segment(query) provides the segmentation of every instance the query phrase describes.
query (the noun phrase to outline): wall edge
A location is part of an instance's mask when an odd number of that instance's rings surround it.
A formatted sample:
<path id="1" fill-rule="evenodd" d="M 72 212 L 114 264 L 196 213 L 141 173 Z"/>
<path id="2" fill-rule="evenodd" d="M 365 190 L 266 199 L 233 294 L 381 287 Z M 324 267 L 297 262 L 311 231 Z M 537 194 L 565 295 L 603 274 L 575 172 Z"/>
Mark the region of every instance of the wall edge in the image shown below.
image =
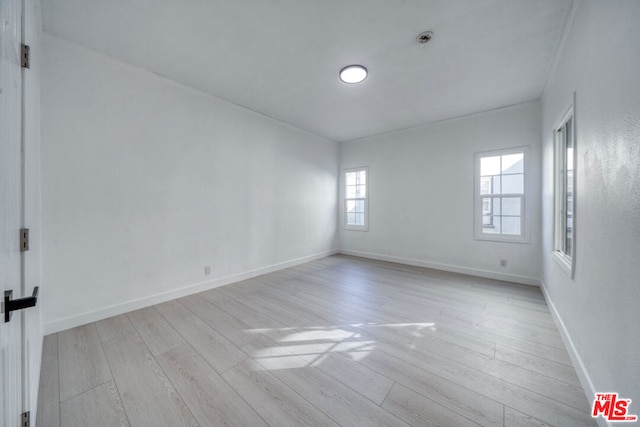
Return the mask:
<path id="1" fill-rule="evenodd" d="M 44 324 L 44 335 L 55 333 L 132 311 L 204 291 L 223 286 L 309 262 L 337 254 L 338 250 L 334 249 L 274 264 L 208 281 L 195 283 L 179 288 L 109 306 L 104 308 L 50 321 Z"/>
<path id="2" fill-rule="evenodd" d="M 475 276 L 485 278 L 533 286 L 540 287 L 540 279 L 533 277 L 502 273 L 492 271 L 433 262 L 423 260 L 393 256 L 367 252 L 357 251 L 345 249 L 340 249 L 339 252 L 341 254 L 377 260 L 390 262 L 451 272 Z"/>

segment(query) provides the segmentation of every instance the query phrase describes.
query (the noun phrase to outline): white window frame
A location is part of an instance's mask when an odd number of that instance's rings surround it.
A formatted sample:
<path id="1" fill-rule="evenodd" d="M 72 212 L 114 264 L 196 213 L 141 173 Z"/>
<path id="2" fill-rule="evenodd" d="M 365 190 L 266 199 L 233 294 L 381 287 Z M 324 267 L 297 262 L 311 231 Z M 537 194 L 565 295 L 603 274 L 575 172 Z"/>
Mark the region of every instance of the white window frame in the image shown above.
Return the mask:
<path id="1" fill-rule="evenodd" d="M 368 231 L 369 225 L 369 209 L 370 179 L 369 168 L 365 166 L 361 167 L 344 169 L 342 176 L 343 180 L 342 190 L 344 195 L 343 200 L 343 226 L 345 230 L 362 231 Z M 347 185 L 346 174 L 352 172 L 359 172 L 364 171 L 366 175 L 366 184 L 364 197 L 352 198 L 347 198 Z M 350 200 L 364 201 L 364 225 L 352 225 L 348 224 L 348 201 L 352 201 Z"/>
<path id="2" fill-rule="evenodd" d="M 529 186 L 530 164 L 530 150 L 529 146 L 518 147 L 480 152 L 475 153 L 475 170 L 474 213 L 474 236 L 476 240 L 518 243 L 530 243 L 530 237 L 528 221 L 527 196 L 530 192 Z M 489 233 L 484 233 L 483 222 L 483 208 L 482 199 L 488 197 L 481 194 L 480 188 L 481 184 L 481 158 L 486 157 L 501 156 L 523 152 L 523 193 L 511 194 L 501 194 L 500 197 L 521 197 L 521 231 L 520 235 L 512 235 Z"/>
<path id="3" fill-rule="evenodd" d="M 576 234 L 576 179 L 577 175 L 576 168 L 576 152 L 575 97 L 574 104 L 570 106 L 553 129 L 554 153 L 554 215 L 553 258 L 557 263 L 567 274 L 570 278 L 574 278 L 575 266 Z M 567 151 L 567 142 L 566 125 L 571 120 L 570 126 L 572 147 L 572 175 L 571 184 L 572 188 L 571 209 L 572 214 L 571 239 L 571 248 L 567 250 L 566 245 L 567 223 L 567 215 L 565 214 L 568 210 L 567 199 L 568 183 L 566 179 Z"/>

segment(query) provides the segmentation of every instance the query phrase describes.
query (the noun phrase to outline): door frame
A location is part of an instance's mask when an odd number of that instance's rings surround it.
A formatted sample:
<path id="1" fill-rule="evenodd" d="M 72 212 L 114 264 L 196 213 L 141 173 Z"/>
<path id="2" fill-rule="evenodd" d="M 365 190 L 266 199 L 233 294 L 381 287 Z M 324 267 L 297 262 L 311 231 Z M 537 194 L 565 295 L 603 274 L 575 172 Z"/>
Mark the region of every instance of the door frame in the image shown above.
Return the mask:
<path id="1" fill-rule="evenodd" d="M 19 237 L 24 221 L 24 140 L 23 136 L 24 118 L 23 100 L 24 96 L 24 77 L 21 65 L 21 46 L 24 35 L 22 26 L 24 10 L 23 0 L 3 0 L 0 6 L 0 56 L 0 77 L 1 81 L 0 108 L 0 197 L 2 201 L 2 216 L 0 250 L 0 267 L 3 271 L 0 275 L 0 287 L 4 311 L 8 310 L 4 303 L 5 291 L 11 290 L 13 299 L 21 297 L 24 292 L 24 257 L 20 250 Z M 2 315 L 0 328 L 2 385 L 1 420 L 2 424 L 19 426 L 25 409 L 25 401 L 26 391 L 23 379 L 29 376 L 28 368 L 24 358 L 25 336 L 23 328 L 25 324 L 23 312 L 13 312 L 9 323 Z"/>
<path id="2" fill-rule="evenodd" d="M 39 0 L 2 0 L 3 15 L 8 17 L 5 8 L 11 9 L 11 27 L 15 27 L 10 40 L 3 35 L 2 40 L 14 45 L 11 49 L 11 58 L 15 58 L 18 68 L 11 68 L 11 73 L 19 73 L 19 84 L 9 97 L 18 97 L 16 110 L 13 115 L 18 117 L 16 137 L 11 137 L 19 147 L 11 146 L 11 150 L 18 151 L 17 182 L 17 197 L 13 199 L 14 215 L 11 227 L 16 229 L 7 233 L 12 236 L 0 242 L 5 247 L 18 248 L 19 228 L 30 228 L 30 247 L 28 252 L 18 252 L 18 274 L 8 284 L 1 273 L 0 278 L 0 289 L 13 289 L 13 298 L 29 296 L 41 280 L 40 225 L 41 219 L 40 188 L 40 60 L 42 23 L 41 6 Z M 17 397 L 12 400 L 11 408 L 17 408 L 17 413 L 11 415 L 10 425 L 22 426 L 21 413 L 30 411 L 31 425 L 35 425 L 42 351 L 42 323 L 40 303 L 37 307 L 13 312 L 11 322 L 5 324 L 3 315 L 1 329 L 5 331 L 5 325 L 12 325 L 12 329 L 20 329 L 19 334 L 18 356 L 19 372 L 15 372 L 20 387 L 14 387 L 7 393 Z M 29 69 L 20 68 L 20 47 L 23 43 L 31 46 L 31 65 Z M 10 142 L 0 129 L 0 153 L 5 149 L 4 144 Z M 0 174 L 5 173 L 4 161 L 0 158 Z M 3 222 L 6 218 L 4 202 L 1 207 Z M 4 415 L 0 414 L 0 426 L 5 422 Z M 7 179 L 0 175 L 0 184 Z M 4 256 L 5 249 L 0 249 L 0 256 Z M 4 107 L 0 107 L 0 114 L 4 114 Z M 0 362 L 0 369 L 4 369 L 4 362 Z M 4 403 L 0 402 L 0 412 Z"/>

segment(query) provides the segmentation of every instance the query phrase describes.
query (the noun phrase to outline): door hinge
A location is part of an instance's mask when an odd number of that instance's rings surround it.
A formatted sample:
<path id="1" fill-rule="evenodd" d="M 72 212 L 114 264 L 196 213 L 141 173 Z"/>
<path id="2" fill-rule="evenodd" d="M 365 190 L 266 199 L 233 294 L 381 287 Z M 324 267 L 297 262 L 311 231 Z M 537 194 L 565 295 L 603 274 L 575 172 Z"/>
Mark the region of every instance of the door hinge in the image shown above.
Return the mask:
<path id="1" fill-rule="evenodd" d="M 21 426 L 24 427 L 30 427 L 30 411 L 29 411 L 22 413 L 22 422 Z"/>
<path id="2" fill-rule="evenodd" d="M 25 228 L 24 228 L 20 230 L 20 252 L 24 252 L 29 250 L 29 229 Z"/>
<path id="3" fill-rule="evenodd" d="M 29 69 L 30 67 L 30 46 L 28 45 L 22 44 L 21 47 L 21 67 Z"/>

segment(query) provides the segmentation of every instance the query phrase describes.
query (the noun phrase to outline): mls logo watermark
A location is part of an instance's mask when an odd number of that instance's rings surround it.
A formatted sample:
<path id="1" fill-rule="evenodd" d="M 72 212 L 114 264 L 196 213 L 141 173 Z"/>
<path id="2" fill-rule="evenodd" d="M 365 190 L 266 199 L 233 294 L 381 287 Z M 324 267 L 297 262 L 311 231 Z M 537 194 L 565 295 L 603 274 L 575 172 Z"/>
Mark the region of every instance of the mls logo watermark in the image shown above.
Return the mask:
<path id="1" fill-rule="evenodd" d="M 591 414 L 594 419 L 601 415 L 607 420 L 611 422 L 634 422 L 638 419 L 637 415 L 629 415 L 628 412 L 632 399 L 618 399 L 618 393 L 596 393 Z"/>

